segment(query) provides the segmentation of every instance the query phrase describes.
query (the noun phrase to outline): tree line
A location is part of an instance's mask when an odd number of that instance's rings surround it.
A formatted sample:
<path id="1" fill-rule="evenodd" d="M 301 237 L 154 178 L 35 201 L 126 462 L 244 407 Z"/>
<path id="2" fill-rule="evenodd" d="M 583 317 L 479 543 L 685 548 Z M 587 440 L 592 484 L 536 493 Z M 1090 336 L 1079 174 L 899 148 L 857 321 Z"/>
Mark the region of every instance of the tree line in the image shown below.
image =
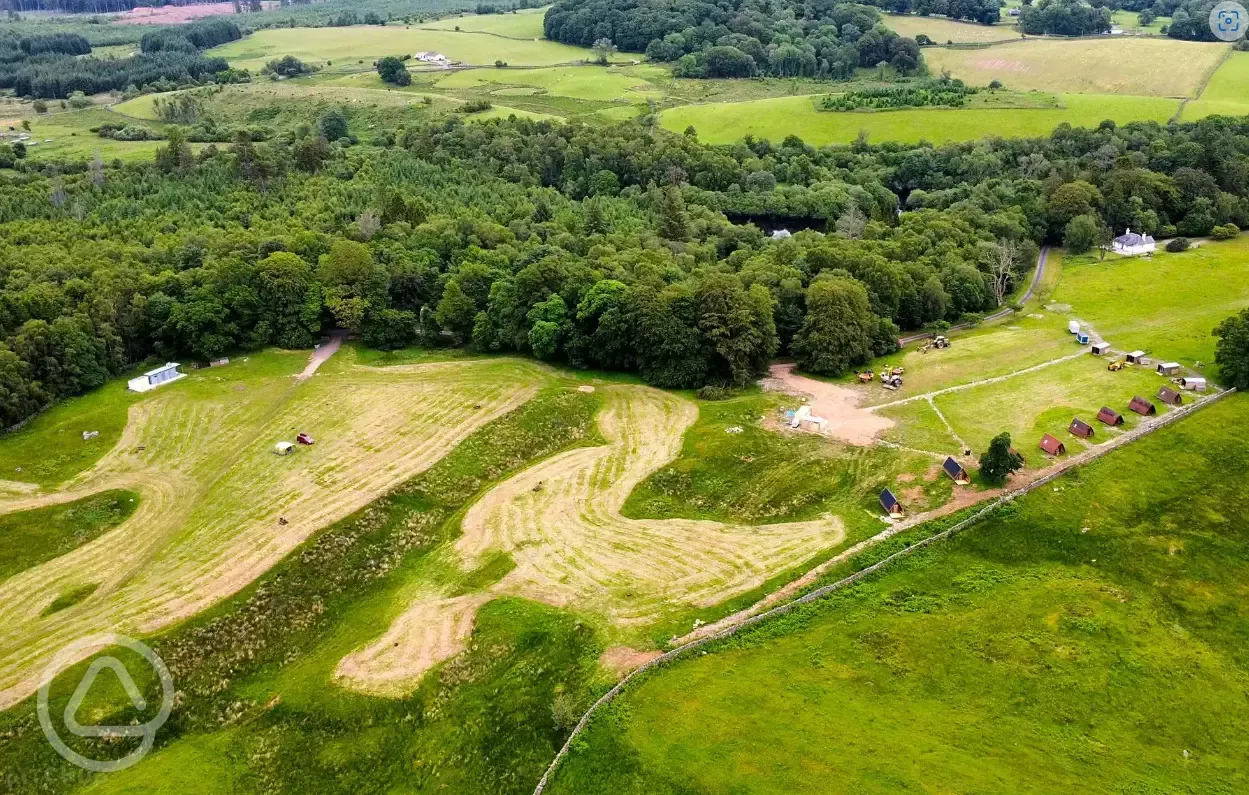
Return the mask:
<path id="1" fill-rule="evenodd" d="M 705 0 L 643 0 L 623 4 L 614 0 L 559 0 L 546 13 L 543 27 L 548 38 L 589 48 L 605 40 L 622 50 L 642 52 L 655 61 L 675 62 L 675 74 L 688 77 L 744 77 L 756 75 L 852 78 L 855 68 L 888 64 L 904 75 L 920 70 L 922 61 L 917 43 L 886 28 L 877 9 L 844 1 L 805 7 L 782 0 L 738 0 L 732 3 L 711 4 Z"/>

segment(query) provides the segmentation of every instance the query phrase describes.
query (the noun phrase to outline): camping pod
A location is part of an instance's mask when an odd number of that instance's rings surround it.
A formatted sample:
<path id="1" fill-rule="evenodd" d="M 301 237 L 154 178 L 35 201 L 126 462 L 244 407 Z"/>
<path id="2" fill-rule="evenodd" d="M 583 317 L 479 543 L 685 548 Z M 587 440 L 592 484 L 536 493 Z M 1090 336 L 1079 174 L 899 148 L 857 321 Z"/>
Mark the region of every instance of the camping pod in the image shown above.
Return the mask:
<path id="1" fill-rule="evenodd" d="M 1130 402 L 1129 407 L 1131 410 L 1143 416 L 1148 416 L 1155 415 L 1157 412 L 1155 405 L 1139 396 L 1134 396 Z"/>
<path id="2" fill-rule="evenodd" d="M 1077 344 L 1084 345 L 1089 343 L 1090 339 L 1089 335 L 1083 332 L 1079 332 L 1076 336 Z"/>
<path id="3" fill-rule="evenodd" d="M 897 518 L 903 516 L 903 511 L 902 507 L 892 492 L 887 488 L 881 491 L 879 499 L 881 505 L 889 515 L 890 517 Z"/>
<path id="4" fill-rule="evenodd" d="M 1179 383 L 1183 389 L 1195 391 L 1205 391 L 1207 384 L 1206 379 L 1202 377 L 1182 377 Z"/>
<path id="5" fill-rule="evenodd" d="M 1119 426 L 1124 424 L 1124 419 L 1120 414 L 1109 407 L 1103 406 L 1097 415 L 1097 419 L 1105 424 L 1112 426 Z"/>
<path id="6" fill-rule="evenodd" d="M 1093 427 L 1077 418 L 1074 418 L 1069 426 L 1069 432 L 1081 438 L 1087 439 L 1092 438 L 1095 434 Z"/>
<path id="7" fill-rule="evenodd" d="M 1098 356 L 1103 355 L 1109 352 L 1111 347 L 1109 342 L 1106 342 L 1102 342 L 1094 343 L 1091 349 L 1091 353 Z"/>
<path id="8" fill-rule="evenodd" d="M 1159 389 L 1158 398 L 1165 403 L 1175 406 L 1181 406 L 1183 403 L 1183 398 L 1181 394 L 1175 390 L 1165 387 Z"/>
<path id="9" fill-rule="evenodd" d="M 1147 363 L 1146 355 L 1144 351 L 1138 350 L 1127 354 L 1126 358 L 1128 363 L 1140 365 Z"/>
<path id="10" fill-rule="evenodd" d="M 1041 439 L 1040 446 L 1045 452 L 1051 455 L 1062 455 L 1066 453 L 1065 445 L 1055 437 L 1049 434 L 1045 434 Z"/>
<path id="11" fill-rule="evenodd" d="M 1159 375 L 1166 376 L 1174 376 L 1178 374 L 1181 368 L 1180 364 L 1176 362 L 1166 362 L 1158 365 L 1156 371 Z"/>
<path id="12" fill-rule="evenodd" d="M 952 457 L 947 457 L 943 464 L 943 468 L 946 474 L 954 480 L 956 484 L 965 485 L 970 482 L 968 474 L 964 467 L 960 464 Z"/>

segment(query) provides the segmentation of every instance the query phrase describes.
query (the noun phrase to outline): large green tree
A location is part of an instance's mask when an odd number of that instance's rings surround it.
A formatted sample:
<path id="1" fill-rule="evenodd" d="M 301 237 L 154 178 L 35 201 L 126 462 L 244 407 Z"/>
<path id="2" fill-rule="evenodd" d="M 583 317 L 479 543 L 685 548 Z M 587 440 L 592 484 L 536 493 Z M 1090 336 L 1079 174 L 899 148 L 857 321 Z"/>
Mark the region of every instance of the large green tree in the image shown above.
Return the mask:
<path id="1" fill-rule="evenodd" d="M 1219 368 L 1220 375 L 1224 383 L 1241 391 L 1249 390 L 1249 308 L 1224 320 L 1213 332 L 1217 339 L 1215 361 Z"/>
<path id="2" fill-rule="evenodd" d="M 873 350 L 873 336 L 876 326 L 876 317 L 871 313 L 866 288 L 848 277 L 817 278 L 807 290 L 807 313 L 802 327 L 795 337 L 792 348 L 800 369 L 807 372 L 825 375 L 840 375 L 850 368 L 870 361 Z"/>

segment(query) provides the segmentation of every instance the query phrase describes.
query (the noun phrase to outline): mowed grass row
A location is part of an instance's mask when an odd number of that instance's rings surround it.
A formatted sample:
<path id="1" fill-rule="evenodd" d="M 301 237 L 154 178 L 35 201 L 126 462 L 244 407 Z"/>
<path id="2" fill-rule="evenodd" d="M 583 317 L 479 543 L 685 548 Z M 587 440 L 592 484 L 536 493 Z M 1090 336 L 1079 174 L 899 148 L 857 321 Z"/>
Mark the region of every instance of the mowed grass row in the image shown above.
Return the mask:
<path id="1" fill-rule="evenodd" d="M 1249 788 L 1246 690 L 1249 686 L 1249 612 L 1244 607 L 1243 584 L 1249 577 L 1249 493 L 1242 486 L 1249 463 L 1249 443 L 1226 430 L 1249 424 L 1249 399 L 1235 396 L 1023 498 L 965 535 L 916 554 L 879 575 L 652 674 L 597 717 L 553 780 L 552 794 L 674 795 L 692 792 L 775 793 L 884 793 L 933 790 L 956 792 L 1234 792 Z"/>
<path id="2" fill-rule="evenodd" d="M 1057 39 L 1031 39 L 979 49 L 926 48 L 923 55 L 934 75 L 944 69 L 971 85 L 983 86 L 996 79 L 1010 89 L 1160 97 L 1193 97 L 1208 73 L 1228 50 L 1226 44 L 1190 42 L 1167 39 L 1109 37 L 1096 39 L 1061 40 Z"/>
<path id="3" fill-rule="evenodd" d="M 438 51 L 454 61 L 477 65 L 493 65 L 496 60 L 503 60 L 514 66 L 543 66 L 584 61 L 592 57 L 589 50 L 546 40 L 519 40 L 481 33 L 389 26 L 363 26 L 340 28 L 284 28 L 260 30 L 242 39 L 207 51 L 208 55 L 226 58 L 232 66 L 256 71 L 275 58 L 292 55 L 308 63 L 332 67 L 336 70 L 371 69 L 374 61 L 386 55 L 410 55 L 419 51 Z"/>
<path id="4" fill-rule="evenodd" d="M 748 135 L 778 142 L 792 133 L 812 145 L 851 143 L 864 131 L 871 142 L 898 141 L 906 143 L 964 141 L 991 135 L 1006 137 L 1046 137 L 1061 123 L 1092 128 L 1107 118 L 1120 123 L 1151 120 L 1164 123 L 1179 108 L 1179 101 L 1160 97 L 1062 94 L 1063 108 L 1003 108 L 923 109 L 871 112 L 822 112 L 816 110 L 817 96 L 800 96 L 732 103 L 714 103 L 680 106 L 662 112 L 661 125 L 678 133 L 692 126 L 704 143 L 731 144 Z"/>

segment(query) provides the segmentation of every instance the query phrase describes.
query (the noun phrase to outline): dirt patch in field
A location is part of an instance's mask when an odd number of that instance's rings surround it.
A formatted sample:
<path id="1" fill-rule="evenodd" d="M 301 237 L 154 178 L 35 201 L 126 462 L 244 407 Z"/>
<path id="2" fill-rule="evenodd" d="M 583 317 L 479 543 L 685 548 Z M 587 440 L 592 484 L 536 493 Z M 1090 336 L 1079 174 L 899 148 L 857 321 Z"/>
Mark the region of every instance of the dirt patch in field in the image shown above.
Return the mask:
<path id="1" fill-rule="evenodd" d="M 317 347 L 311 355 L 308 363 L 304 370 L 297 376 L 296 380 L 301 382 L 311 377 L 321 365 L 336 353 L 341 346 L 343 336 L 334 336 L 327 342 Z"/>
<path id="2" fill-rule="evenodd" d="M 897 476 L 896 481 L 902 483 L 915 481 L 916 475 L 913 473 L 902 473 Z"/>
<path id="3" fill-rule="evenodd" d="M 222 2 L 182 6 L 138 7 L 115 16 L 114 23 L 121 24 L 176 25 L 188 23 L 198 19 L 211 16 L 233 14 L 235 5 L 231 2 Z M 267 0 L 263 3 L 265 10 L 272 10 L 278 7 L 279 3 L 272 0 Z"/>
<path id="4" fill-rule="evenodd" d="M 941 474 L 943 470 L 941 465 L 933 465 L 924 473 L 924 480 L 927 482 L 934 482 Z"/>
<path id="5" fill-rule="evenodd" d="M 826 420 L 825 434 L 844 442 L 859 446 L 872 445 L 880 434 L 894 426 L 894 421 L 860 407 L 861 392 L 848 387 L 810 379 L 795 373 L 793 364 L 775 364 L 771 368 L 769 377 L 763 380 L 763 389 L 805 398 L 811 407 L 811 414 Z"/>
<path id="6" fill-rule="evenodd" d="M 615 674 L 617 678 L 621 678 L 648 662 L 660 656 L 661 652 L 656 650 L 644 651 L 622 646 L 608 648 L 600 657 L 599 661 L 602 666 Z"/>

